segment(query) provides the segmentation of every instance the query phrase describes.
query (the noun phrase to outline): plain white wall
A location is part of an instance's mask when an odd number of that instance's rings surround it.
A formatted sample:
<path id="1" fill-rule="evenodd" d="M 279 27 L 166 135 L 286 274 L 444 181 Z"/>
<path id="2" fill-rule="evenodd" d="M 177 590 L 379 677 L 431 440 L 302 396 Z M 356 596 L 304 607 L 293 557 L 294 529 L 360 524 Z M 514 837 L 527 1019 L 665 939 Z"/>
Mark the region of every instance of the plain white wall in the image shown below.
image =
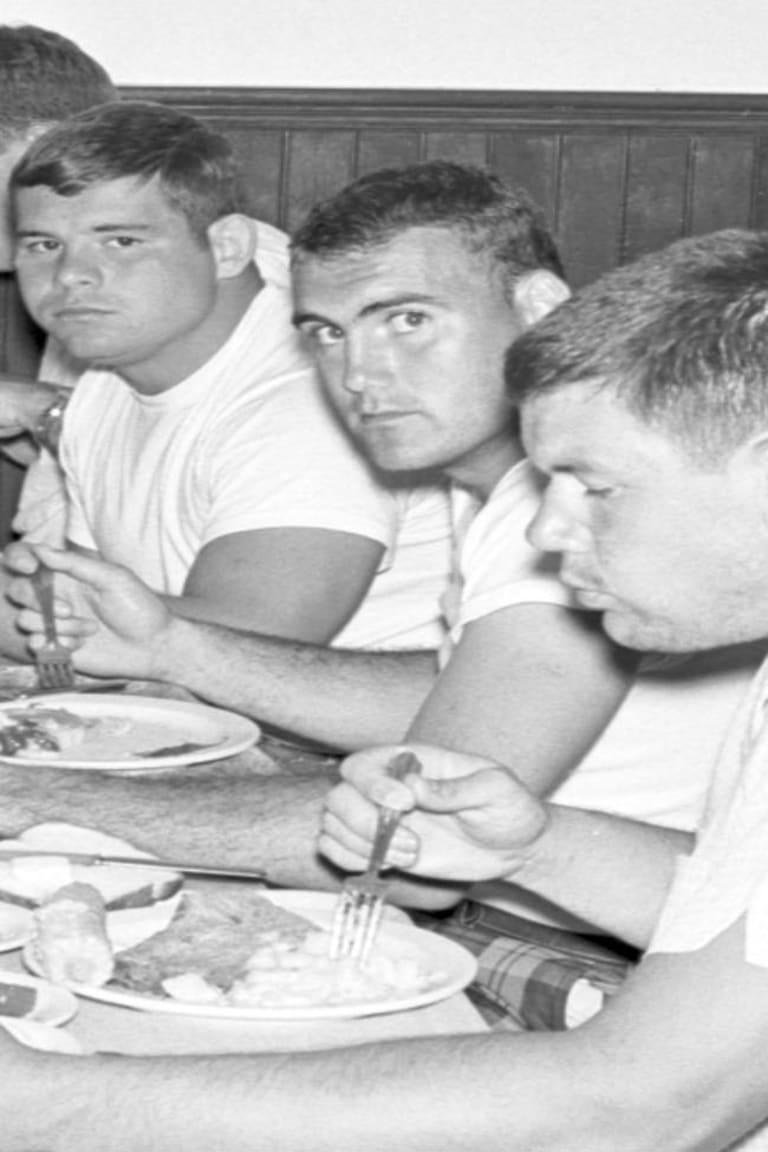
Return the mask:
<path id="1" fill-rule="evenodd" d="M 764 93 L 767 89 L 768 0 L 242 0 L 0 0 L 0 19 L 5 22 L 31 22 L 68 34 L 101 61 L 120 84 L 207 86 L 505 89 Z"/>

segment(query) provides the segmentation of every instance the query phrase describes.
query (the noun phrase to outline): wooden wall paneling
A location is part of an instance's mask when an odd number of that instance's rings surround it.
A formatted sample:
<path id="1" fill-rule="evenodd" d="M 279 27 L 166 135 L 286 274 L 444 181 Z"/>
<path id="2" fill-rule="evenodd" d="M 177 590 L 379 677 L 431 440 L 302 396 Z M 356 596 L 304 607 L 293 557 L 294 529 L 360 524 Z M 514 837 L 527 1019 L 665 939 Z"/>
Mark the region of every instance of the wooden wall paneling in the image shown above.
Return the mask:
<path id="1" fill-rule="evenodd" d="M 555 231 L 570 284 L 575 288 L 589 282 L 617 264 L 620 250 L 626 158 L 626 141 L 623 133 L 611 135 L 585 135 L 574 133 L 563 138 L 560 170 L 559 209 Z"/>
<path id="2" fill-rule="evenodd" d="M 750 226 L 755 155 L 755 141 L 751 135 L 708 135 L 694 136 L 692 143 L 692 183 L 689 194 L 690 199 L 688 228 L 692 234 L 700 234 L 725 228 Z"/>
<path id="3" fill-rule="evenodd" d="M 688 184 L 691 172 L 691 148 L 689 135 L 672 133 L 663 135 L 635 135 L 630 140 L 627 179 L 624 240 L 619 256 L 622 263 L 659 248 L 681 237 L 687 232 Z"/>
<path id="4" fill-rule="evenodd" d="M 356 133 L 352 131 L 327 130 L 314 130 L 307 131 L 297 130 L 290 133 L 287 150 L 284 201 L 281 223 L 289 232 L 299 225 L 314 204 L 338 191 L 353 178 L 356 158 Z"/>
<path id="5" fill-rule="evenodd" d="M 358 135 L 356 175 L 362 175 L 379 169 L 402 166 L 418 162 L 421 157 L 421 133 L 415 130 L 405 130 L 393 131 L 362 128 Z"/>
<path id="6" fill-rule="evenodd" d="M 753 172 L 752 203 L 750 222 L 752 227 L 759 229 L 768 229 L 768 134 L 757 134 L 754 139 L 755 155 L 755 160 Z"/>
<path id="7" fill-rule="evenodd" d="M 424 155 L 425 160 L 441 159 L 464 163 L 484 165 L 488 159 L 488 135 L 486 131 L 455 130 L 457 131 L 430 131 L 426 133 Z"/>
<path id="8" fill-rule="evenodd" d="M 232 141 L 240 165 L 247 198 L 248 211 L 252 216 L 282 227 L 283 193 L 283 177 L 285 158 L 285 133 L 279 130 L 254 130 L 247 127 L 239 126 L 227 129 L 227 134 Z"/>
<path id="9" fill-rule="evenodd" d="M 490 161 L 494 170 L 507 182 L 525 189 L 544 213 L 551 228 L 556 229 L 558 218 L 558 204 L 560 149 L 560 136 L 553 133 L 541 133 L 515 132 L 510 131 L 494 133 L 490 153 Z"/>

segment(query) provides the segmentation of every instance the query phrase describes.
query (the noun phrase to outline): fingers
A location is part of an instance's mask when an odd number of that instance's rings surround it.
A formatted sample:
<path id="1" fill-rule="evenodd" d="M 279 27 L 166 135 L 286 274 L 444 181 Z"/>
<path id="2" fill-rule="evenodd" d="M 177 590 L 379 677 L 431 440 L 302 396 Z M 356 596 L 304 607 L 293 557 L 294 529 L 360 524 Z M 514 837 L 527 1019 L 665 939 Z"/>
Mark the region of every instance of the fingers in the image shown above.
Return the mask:
<path id="1" fill-rule="evenodd" d="M 326 799 L 318 845 L 319 850 L 341 867 L 351 871 L 364 869 L 367 864 L 377 820 L 377 807 L 350 784 L 342 782 L 331 791 Z M 419 840 L 408 828 L 401 824 L 395 832 L 387 858 L 388 866 L 406 867 L 414 862 L 418 853 Z"/>

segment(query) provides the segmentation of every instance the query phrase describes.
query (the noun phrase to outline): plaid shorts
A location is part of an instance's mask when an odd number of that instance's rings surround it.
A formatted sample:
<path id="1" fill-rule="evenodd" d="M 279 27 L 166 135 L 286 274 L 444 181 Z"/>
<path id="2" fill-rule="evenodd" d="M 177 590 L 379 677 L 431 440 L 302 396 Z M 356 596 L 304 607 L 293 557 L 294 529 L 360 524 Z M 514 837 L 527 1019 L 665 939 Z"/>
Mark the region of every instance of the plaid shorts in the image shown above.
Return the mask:
<path id="1" fill-rule="evenodd" d="M 478 960 L 478 976 L 466 992 L 488 1025 L 494 1030 L 562 1030 L 576 1025 L 599 1009 L 605 997 L 615 993 L 640 956 L 635 950 L 608 936 L 583 935 L 548 926 L 472 900 L 465 900 L 447 915 L 416 914 L 413 919 L 420 927 L 434 930 L 469 949 Z"/>

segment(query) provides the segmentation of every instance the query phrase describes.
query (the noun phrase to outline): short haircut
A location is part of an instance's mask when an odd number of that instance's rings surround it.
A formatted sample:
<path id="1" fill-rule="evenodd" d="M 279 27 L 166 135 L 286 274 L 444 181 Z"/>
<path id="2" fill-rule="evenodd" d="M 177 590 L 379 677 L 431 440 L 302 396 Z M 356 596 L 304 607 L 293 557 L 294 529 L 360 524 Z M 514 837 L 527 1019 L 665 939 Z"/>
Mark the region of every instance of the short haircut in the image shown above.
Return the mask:
<path id="1" fill-rule="evenodd" d="M 30 132 L 96 105 L 118 100 L 118 93 L 104 68 L 72 41 L 57 33 L 31 25 L 16 25 L 0 24 L 0 151 L 17 139 L 25 139 Z"/>
<path id="2" fill-rule="evenodd" d="M 74 196 L 94 185 L 131 176 L 147 183 L 156 177 L 170 206 L 185 216 L 196 239 L 205 242 L 207 228 L 218 218 L 241 210 L 241 188 L 232 148 L 226 137 L 210 129 L 195 117 L 160 104 L 124 101 L 87 110 L 48 130 L 31 144 L 11 175 L 11 191 L 43 185 L 62 196 Z"/>
<path id="3" fill-rule="evenodd" d="M 469 250 L 485 254 L 503 268 L 507 282 L 533 270 L 547 269 L 564 279 L 565 275 L 557 249 L 541 213 L 523 190 L 507 186 L 499 177 L 483 168 L 441 160 L 376 171 L 360 178 L 314 208 L 292 237 L 291 250 L 298 262 L 304 255 L 328 258 L 381 246 L 403 231 L 415 227 L 441 227 L 460 232 Z"/>
<path id="4" fill-rule="evenodd" d="M 731 229 L 680 241 L 608 274 L 581 290 L 521 336 L 509 348 L 504 366 L 508 394 L 516 407 L 542 394 L 586 382 L 612 391 L 638 418 L 678 442 L 701 467 L 716 467 L 741 444 L 768 425 L 768 232 Z"/>

